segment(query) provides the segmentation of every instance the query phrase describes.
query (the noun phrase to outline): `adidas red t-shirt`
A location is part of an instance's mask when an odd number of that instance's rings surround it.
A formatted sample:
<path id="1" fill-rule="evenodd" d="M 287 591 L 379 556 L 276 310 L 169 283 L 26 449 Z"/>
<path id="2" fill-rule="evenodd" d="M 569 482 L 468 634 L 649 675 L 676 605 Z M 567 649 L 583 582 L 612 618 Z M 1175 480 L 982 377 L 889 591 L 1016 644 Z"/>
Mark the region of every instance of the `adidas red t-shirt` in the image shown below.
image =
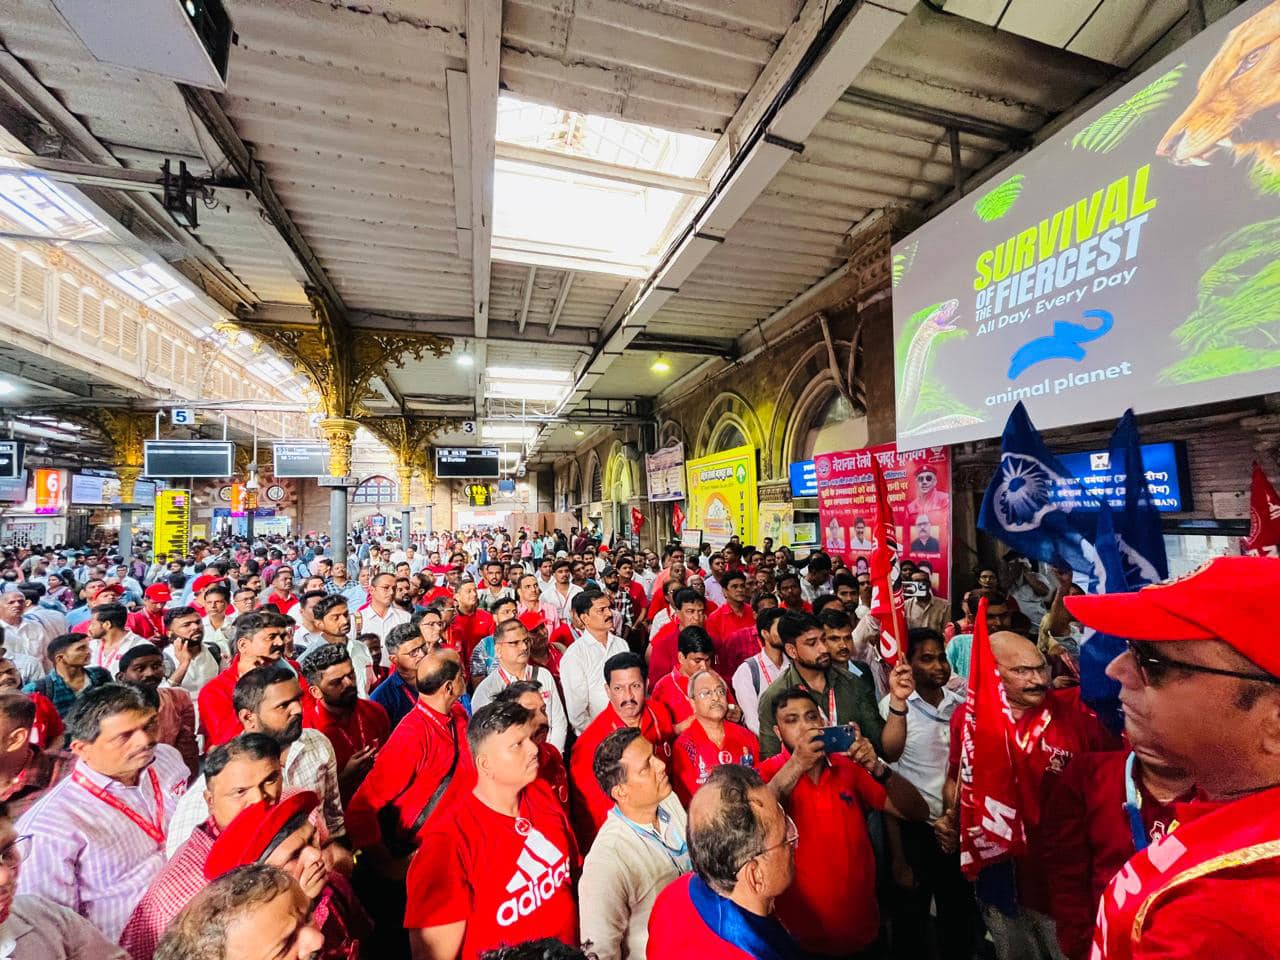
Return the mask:
<path id="1" fill-rule="evenodd" d="M 577 851 L 564 809 L 547 784 L 539 779 L 525 788 L 520 802 L 521 818 L 530 825 L 524 835 L 516 827 L 524 823 L 490 809 L 472 794 L 459 803 L 454 814 L 427 832 L 411 863 L 406 880 L 407 896 L 405 927 L 414 930 L 466 921 L 461 960 L 477 960 L 484 951 L 550 936 L 571 945 L 577 945 L 577 909 L 572 891 L 577 861 Z"/>

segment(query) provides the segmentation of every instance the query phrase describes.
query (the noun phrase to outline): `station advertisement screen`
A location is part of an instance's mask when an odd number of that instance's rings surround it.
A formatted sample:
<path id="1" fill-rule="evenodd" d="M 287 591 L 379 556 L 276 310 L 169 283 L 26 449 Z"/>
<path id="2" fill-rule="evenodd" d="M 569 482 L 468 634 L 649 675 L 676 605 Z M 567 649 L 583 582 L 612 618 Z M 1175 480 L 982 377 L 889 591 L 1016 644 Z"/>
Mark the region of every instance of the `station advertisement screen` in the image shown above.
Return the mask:
<path id="1" fill-rule="evenodd" d="M 439 447 L 435 449 L 436 475 L 440 479 L 460 478 L 497 479 L 500 475 L 500 449 L 496 447 L 478 448 L 447 448 Z"/>
<path id="2" fill-rule="evenodd" d="M 329 476 L 329 445 L 323 441 L 291 441 L 273 443 L 273 473 L 276 478 L 314 478 Z"/>
<path id="3" fill-rule="evenodd" d="M 227 441 L 173 440 L 152 440 L 145 443 L 143 474 L 149 477 L 206 478 L 228 478 L 234 475 L 234 443 Z"/>
<path id="4" fill-rule="evenodd" d="M 1280 27 L 1280 3 L 1255 0 L 1230 13 L 893 247 L 892 268 L 898 446 L 902 450 L 996 437 L 1019 400 L 1040 429 L 1116 419 L 1131 405 L 1140 414 L 1271 392 L 1280 380 L 1280 141 L 1275 122 L 1274 67 L 1265 51 Z"/>

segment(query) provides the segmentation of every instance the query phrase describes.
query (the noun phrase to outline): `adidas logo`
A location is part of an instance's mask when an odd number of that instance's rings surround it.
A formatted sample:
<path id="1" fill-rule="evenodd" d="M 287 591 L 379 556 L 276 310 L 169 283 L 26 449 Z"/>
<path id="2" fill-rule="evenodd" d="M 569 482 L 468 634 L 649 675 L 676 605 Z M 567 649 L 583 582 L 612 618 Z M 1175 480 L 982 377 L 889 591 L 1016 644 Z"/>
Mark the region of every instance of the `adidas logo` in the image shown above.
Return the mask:
<path id="1" fill-rule="evenodd" d="M 497 915 L 499 926 L 510 926 L 522 918 L 530 916 L 544 903 L 552 898 L 558 890 L 568 884 L 570 879 L 570 867 L 566 855 L 536 829 L 532 829 L 517 860 L 517 869 L 506 886 L 507 892 L 515 895 L 500 905 Z"/>

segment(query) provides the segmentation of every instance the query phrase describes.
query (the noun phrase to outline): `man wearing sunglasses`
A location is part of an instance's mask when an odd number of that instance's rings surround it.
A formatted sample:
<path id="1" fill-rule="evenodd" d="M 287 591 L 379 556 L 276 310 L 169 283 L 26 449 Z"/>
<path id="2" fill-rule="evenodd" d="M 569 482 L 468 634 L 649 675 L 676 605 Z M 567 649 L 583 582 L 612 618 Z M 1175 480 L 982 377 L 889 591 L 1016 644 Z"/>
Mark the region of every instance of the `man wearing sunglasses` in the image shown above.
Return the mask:
<path id="1" fill-rule="evenodd" d="M 1280 650 L 1271 629 L 1273 599 L 1280 590 L 1280 559 L 1261 557 L 1221 557 L 1182 579 L 1131 593 L 1066 597 L 1067 608 L 1085 625 L 1129 641 L 1129 649 L 1110 664 L 1108 674 L 1120 683 L 1126 729 L 1155 744 L 1166 757 L 1184 767 L 1197 786 L 1197 801 L 1175 806 L 1176 823 L 1167 835 L 1133 856 L 1102 894 L 1092 956 L 1112 960 L 1187 957 L 1273 958 L 1280 955 L 1280 929 L 1274 921 L 1274 901 L 1280 890 Z"/>

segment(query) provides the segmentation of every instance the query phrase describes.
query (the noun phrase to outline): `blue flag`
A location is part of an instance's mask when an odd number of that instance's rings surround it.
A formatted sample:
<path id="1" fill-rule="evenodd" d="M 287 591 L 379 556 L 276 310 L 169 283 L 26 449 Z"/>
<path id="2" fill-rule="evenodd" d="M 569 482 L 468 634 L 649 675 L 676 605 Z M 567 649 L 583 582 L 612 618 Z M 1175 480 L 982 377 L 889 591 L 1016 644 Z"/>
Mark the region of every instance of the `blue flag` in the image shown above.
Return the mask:
<path id="1" fill-rule="evenodd" d="M 1142 461 L 1141 446 L 1133 410 L 1127 410 L 1115 429 L 1110 442 L 1110 457 L 1115 479 L 1124 478 L 1123 509 L 1117 513 L 1105 497 L 1100 500 L 1094 544 L 1096 556 L 1094 573 L 1090 581 L 1090 592 L 1103 593 L 1131 592 L 1149 584 L 1163 581 L 1168 578 L 1167 559 L 1158 510 L 1152 503 Z M 1097 712 L 1105 725 L 1118 732 L 1122 725 L 1119 700 L 1119 684 L 1104 675 L 1107 665 L 1125 650 L 1125 639 L 1087 630 L 1080 645 L 1080 665 L 1081 699 Z"/>
<path id="2" fill-rule="evenodd" d="M 1094 575 L 1094 552 L 1085 538 L 1094 534 L 1095 514 L 1083 516 L 1079 508 L 1079 479 L 1069 472 L 1048 448 L 1030 420 L 1023 404 L 1019 402 L 1012 411 L 1004 429 L 1000 464 L 984 496 L 978 520 L 978 528 L 1030 558 L 1090 576 Z"/>

